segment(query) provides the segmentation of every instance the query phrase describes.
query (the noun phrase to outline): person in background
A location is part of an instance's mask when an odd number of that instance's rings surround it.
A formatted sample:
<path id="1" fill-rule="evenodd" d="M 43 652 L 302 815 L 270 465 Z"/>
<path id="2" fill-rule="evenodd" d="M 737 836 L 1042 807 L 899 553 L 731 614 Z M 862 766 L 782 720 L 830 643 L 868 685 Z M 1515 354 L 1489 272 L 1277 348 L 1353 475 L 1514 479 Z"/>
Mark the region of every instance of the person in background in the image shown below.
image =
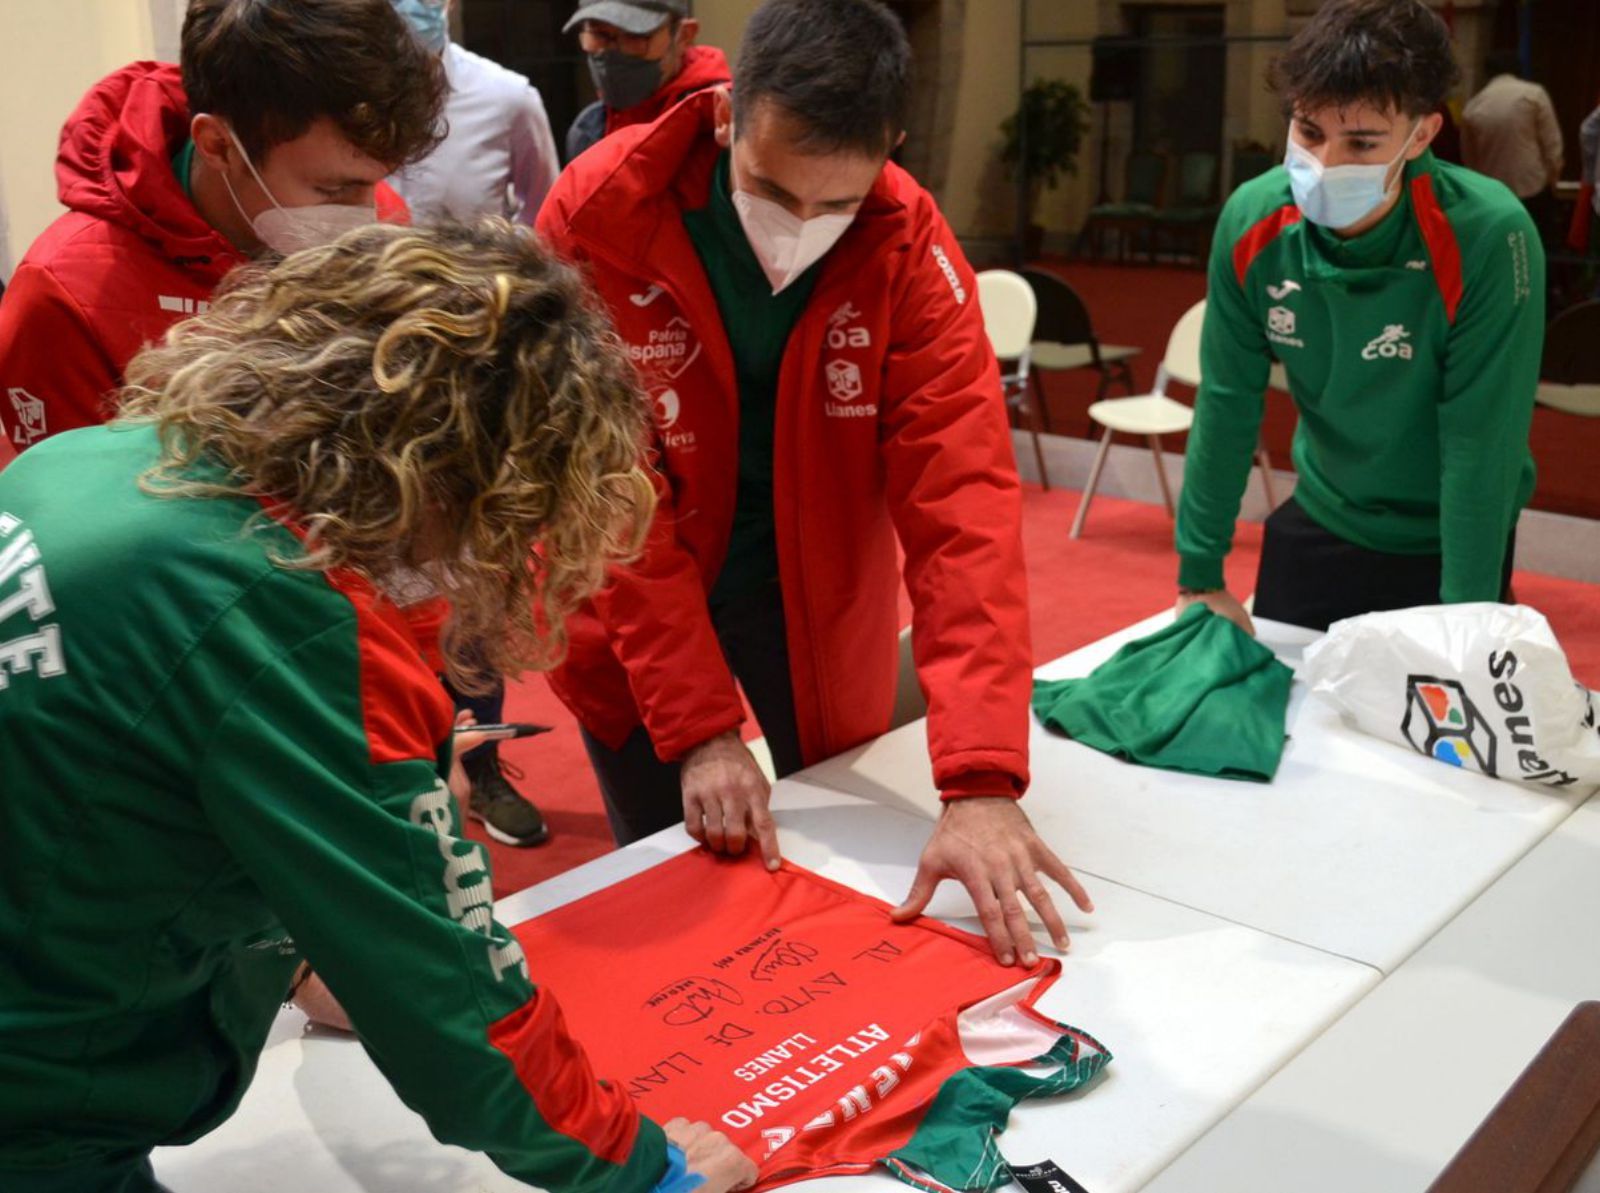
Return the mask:
<path id="1" fill-rule="evenodd" d="M 654 496 L 641 456 L 647 418 L 630 364 L 576 274 L 552 261 L 528 230 L 489 220 L 469 229 L 370 226 L 230 278 L 208 308 L 131 362 L 122 418 L 38 444 L 0 474 L 0 552 L 23 563 L 0 578 L 0 809 L 0 1188 L 7 1193 L 152 1193 L 151 1148 L 198 1139 L 232 1115 L 301 959 L 315 965 L 381 1071 L 439 1139 L 483 1152 L 515 1179 L 558 1193 L 722 1193 L 752 1180 L 755 1166 L 703 1124 L 644 1120 L 620 1085 L 598 1081 L 550 993 L 534 985 L 517 939 L 493 918 L 490 875 L 482 847 L 462 841 L 448 778 L 454 716 L 396 599 L 419 575 L 448 595 L 459 638 L 444 637 L 445 660 L 462 686 L 557 657 L 564 615 L 644 539 Z M 95 726 L 64 744 L 62 725 Z"/>
<path id="2" fill-rule="evenodd" d="M 1564 162 L 1563 139 L 1550 96 L 1544 87 L 1523 78 L 1519 57 L 1515 51 L 1495 51 L 1486 59 L 1487 84 L 1465 105 L 1462 115 L 1462 161 L 1467 167 L 1504 183 L 1525 204 L 1543 240 L 1554 235 L 1558 206 L 1554 191 Z"/>
<path id="3" fill-rule="evenodd" d="M 1251 617 L 1224 586 L 1223 569 L 1257 442 L 1270 365 L 1281 359 L 1299 416 L 1293 452 L 1298 488 L 1267 520 L 1255 590 L 1255 615 L 1313 628 L 1365 612 L 1443 603 L 1502 600 L 1508 593 L 1516 522 L 1534 487 L 1529 433 L 1544 332 L 1544 255 L 1530 215 L 1505 186 L 1470 170 L 1435 161 L 1428 147 L 1440 124 L 1437 108 L 1457 76 L 1447 29 L 1422 0 L 1328 0 L 1277 60 L 1273 74 L 1289 125 L 1286 162 L 1235 191 L 1221 214 L 1210 263 L 1195 423 L 1190 435 L 1176 533 L 1180 611 L 1197 601 L 1251 630 Z"/>
<path id="4" fill-rule="evenodd" d="M 405 219 L 404 204 L 382 182 L 395 168 L 433 148 L 444 97 L 444 78 L 437 61 L 420 47 L 386 0 L 192 0 L 184 23 L 179 66 L 141 61 L 114 73 L 92 87 L 63 127 L 56 170 L 61 203 L 69 210 L 40 235 L 19 264 L 0 311 L 0 426 L 19 452 L 54 433 L 104 421 L 128 359 L 179 319 L 203 310 L 224 273 L 255 254 L 291 251 L 377 218 Z"/>
<path id="5" fill-rule="evenodd" d="M 897 16 L 876 0 L 767 0 L 747 23 L 733 87 L 694 94 L 654 123 L 617 132 L 566 169 L 543 208 L 537 228 L 554 250 L 583 265 L 650 386 L 662 503 L 645 553 L 572 621 L 572 649 L 551 683 L 579 719 L 617 840 L 623 844 L 678 822 L 715 849 L 739 853 L 755 841 L 770 866 L 780 864 L 766 778 L 737 732 L 745 717 L 736 680 L 755 710 L 781 776 L 887 731 L 897 682 L 897 590 L 902 577 L 911 596 L 917 677 L 927 696 L 931 774 L 945 801 L 898 919 L 917 916 L 946 877 L 964 884 L 1002 963 L 1038 957 L 1026 910 L 1031 904 L 1059 948 L 1067 934 L 1044 879 L 1059 883 L 1085 911 L 1090 900 L 1068 868 L 1037 835 L 1018 799 L 1027 787 L 1031 653 L 1021 531 L 1021 493 L 997 366 L 985 332 L 975 277 L 932 197 L 887 157 L 902 139 L 909 94 L 910 48 Z"/>
<path id="6" fill-rule="evenodd" d="M 582 110 L 567 131 L 565 150 L 569 162 L 608 134 L 633 125 L 650 123 L 687 96 L 731 80 L 726 56 L 718 48 L 696 44 L 699 23 L 689 15 L 688 0 L 584 0 L 562 31 L 577 31 L 599 99 Z"/>
<path id="7" fill-rule="evenodd" d="M 406 201 L 416 222 L 429 223 L 450 219 L 466 221 L 487 215 L 508 217 L 530 225 L 561 167 L 541 98 L 526 78 L 468 51 L 448 38 L 449 0 L 393 0 L 396 8 L 428 52 L 441 60 L 448 88 L 444 112 L 446 136 L 430 154 L 407 165 L 388 180 Z M 515 847 L 535 846 L 549 840 L 549 827 L 540 809 L 513 785 L 522 773 L 500 757 L 500 742 L 490 741 L 464 754 L 463 763 L 470 787 L 467 809 L 494 841 Z M 479 723 L 501 723 L 504 710 L 504 682 L 475 695 L 457 689 L 444 680 L 457 709 L 470 711 Z"/>
<path id="8" fill-rule="evenodd" d="M 1566 241 L 1570 250 L 1588 256 L 1590 249 L 1594 214 L 1600 213 L 1600 191 L 1596 187 L 1597 167 L 1600 163 L 1600 106 L 1596 106 L 1586 117 L 1580 127 L 1579 138 L 1582 167 L 1580 190 L 1569 225 Z"/>
<path id="9" fill-rule="evenodd" d="M 485 215 L 503 216 L 530 225 L 561 168 L 556 145 L 540 94 L 527 78 L 450 41 L 448 28 L 450 0 L 393 0 L 397 9 L 429 51 L 440 58 L 448 86 L 444 117 L 448 129 L 442 142 L 426 157 L 410 162 L 388 180 L 409 206 L 414 221 L 469 220 Z"/>

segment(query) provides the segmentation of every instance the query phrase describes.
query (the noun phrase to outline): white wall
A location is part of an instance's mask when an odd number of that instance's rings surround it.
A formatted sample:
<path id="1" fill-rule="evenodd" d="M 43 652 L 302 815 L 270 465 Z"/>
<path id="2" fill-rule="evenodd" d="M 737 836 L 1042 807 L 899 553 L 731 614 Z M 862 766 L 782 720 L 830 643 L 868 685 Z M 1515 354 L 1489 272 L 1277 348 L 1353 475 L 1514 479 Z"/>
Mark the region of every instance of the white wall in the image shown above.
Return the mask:
<path id="1" fill-rule="evenodd" d="M 157 56 L 175 57 L 183 0 L 0 0 L 0 236 L 4 237 L 0 268 L 6 276 L 34 238 L 62 211 L 56 200 L 54 161 L 61 126 L 87 89 L 104 75 L 135 60 Z"/>

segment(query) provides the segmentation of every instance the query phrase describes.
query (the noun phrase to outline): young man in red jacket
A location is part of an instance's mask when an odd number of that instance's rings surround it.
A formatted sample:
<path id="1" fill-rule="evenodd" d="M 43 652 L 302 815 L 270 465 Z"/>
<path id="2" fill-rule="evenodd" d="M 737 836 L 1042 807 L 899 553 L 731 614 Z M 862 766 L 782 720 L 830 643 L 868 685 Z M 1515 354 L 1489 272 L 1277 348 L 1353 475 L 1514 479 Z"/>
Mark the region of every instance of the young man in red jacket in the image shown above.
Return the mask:
<path id="1" fill-rule="evenodd" d="M 964 882 L 1002 961 L 1036 956 L 1024 908 L 1031 901 L 1059 946 L 1066 930 L 1038 874 L 1051 876 L 1087 911 L 1089 900 L 1066 866 L 1040 841 L 1016 801 L 1027 785 L 1030 653 L 1018 483 L 996 363 L 987 342 L 972 272 L 930 196 L 887 158 L 904 128 L 910 50 L 898 21 L 878 0 L 769 0 L 748 23 L 733 88 L 693 95 L 653 125 L 621 131 L 570 167 L 548 197 L 538 227 L 554 248 L 585 266 L 645 379 L 656 413 L 661 505 L 646 553 L 570 624 L 570 656 L 551 682 L 580 719 L 618 840 L 632 840 L 684 818 L 692 835 L 739 853 L 754 836 L 771 864 L 778 856 L 765 779 L 738 735 L 743 685 L 783 774 L 883 733 L 891 717 L 897 669 L 896 536 L 904 549 L 918 676 L 929 700 L 929 742 L 935 780 L 947 801 L 900 917 L 918 914 L 945 876 Z"/>
<path id="2" fill-rule="evenodd" d="M 377 217 L 403 215 L 403 204 L 380 183 L 397 166 L 425 154 L 436 142 L 445 86 L 441 70 L 386 0 L 195 0 L 185 21 L 180 67 L 144 61 L 115 72 L 92 87 L 63 127 L 57 163 L 59 198 L 67 210 L 34 242 L 16 270 L 0 312 L 0 425 L 17 451 L 60 431 L 104 422 L 112 412 L 105 399 L 120 385 L 125 364 L 144 343 L 158 340 L 172 323 L 204 309 L 222 275 L 245 258 L 266 250 L 290 251 Z"/>
<path id="3" fill-rule="evenodd" d="M 568 130 L 565 149 L 569 161 L 609 134 L 634 125 L 651 123 L 690 94 L 731 81 L 726 55 L 716 47 L 696 45 L 699 23 L 688 15 L 688 0 L 585 0 L 563 28 L 565 33 L 576 29 L 599 99 L 581 111 Z"/>
<path id="4" fill-rule="evenodd" d="M 104 422 L 128 359 L 182 318 L 203 311 L 222 276 L 249 256 L 327 241 L 349 227 L 378 218 L 404 221 L 404 203 L 381 181 L 400 165 L 422 158 L 437 144 L 447 84 L 437 58 L 417 40 L 389 0 L 194 0 L 185 19 L 180 66 L 136 62 L 94 85 L 63 128 L 57 168 L 61 201 L 69 210 L 38 238 L 20 264 L 0 308 L 0 428 L 18 452 L 59 431 Z M 531 845 L 547 835 L 541 814 L 504 778 L 493 743 L 467 759 L 473 785 L 472 812 L 499 840 Z M 457 698 L 487 721 L 497 720 L 498 703 Z"/>

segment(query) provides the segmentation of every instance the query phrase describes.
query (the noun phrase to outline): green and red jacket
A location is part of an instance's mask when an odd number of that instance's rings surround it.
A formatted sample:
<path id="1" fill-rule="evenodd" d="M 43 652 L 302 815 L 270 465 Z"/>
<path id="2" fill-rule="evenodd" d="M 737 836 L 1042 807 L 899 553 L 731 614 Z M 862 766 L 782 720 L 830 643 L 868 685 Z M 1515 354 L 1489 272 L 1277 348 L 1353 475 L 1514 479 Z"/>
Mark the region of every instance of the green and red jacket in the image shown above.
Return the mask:
<path id="1" fill-rule="evenodd" d="M 1181 585 L 1218 588 L 1257 440 L 1271 361 L 1282 360 L 1299 417 L 1292 455 L 1299 479 L 1295 499 L 1317 523 L 1346 540 L 1379 552 L 1443 555 L 1442 601 L 1499 600 L 1506 539 L 1533 490 L 1534 470 L 1528 439 L 1545 326 L 1544 257 L 1536 231 L 1521 202 L 1502 184 L 1424 153 L 1405 168 L 1399 203 L 1375 228 L 1346 241 L 1304 219 L 1292 197 L 1286 171 L 1279 167 L 1239 187 L 1222 211 L 1211 258 L 1194 429 L 1190 434 L 1177 532 Z"/>
<path id="2" fill-rule="evenodd" d="M 248 500 L 154 497 L 136 479 L 157 460 L 157 435 L 148 425 L 77 430 L 37 445 L 0 474 L 0 962 L 0 1187 L 140 1155 L 157 1145 L 190 1142 L 229 1116 L 246 1087 L 297 957 L 308 959 L 349 1013 L 370 1056 L 441 1140 L 485 1152 L 511 1176 L 555 1190 L 648 1191 L 667 1167 L 664 1137 L 617 1088 L 598 1083 L 553 1000 L 530 983 L 520 946 L 491 916 L 489 873 L 482 848 L 457 839 L 457 810 L 441 776 L 448 757 L 453 711 L 399 609 L 369 583 L 351 574 L 286 569 L 273 560 L 297 554 L 295 534 Z"/>

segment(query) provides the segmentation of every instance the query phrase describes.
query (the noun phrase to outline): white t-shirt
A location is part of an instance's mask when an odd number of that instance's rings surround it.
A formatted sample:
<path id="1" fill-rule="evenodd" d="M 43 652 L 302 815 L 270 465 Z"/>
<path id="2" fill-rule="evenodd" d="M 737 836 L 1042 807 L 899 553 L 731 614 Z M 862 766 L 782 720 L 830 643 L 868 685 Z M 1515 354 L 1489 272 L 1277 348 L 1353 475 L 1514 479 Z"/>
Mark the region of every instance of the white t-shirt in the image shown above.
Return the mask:
<path id="1" fill-rule="evenodd" d="M 1469 168 L 1504 182 L 1518 197 L 1525 198 L 1544 192 L 1563 165 L 1563 137 L 1549 96 L 1543 87 L 1508 74 L 1496 76 L 1463 107 L 1461 126 L 1463 161 Z"/>
<path id="2" fill-rule="evenodd" d="M 551 128 L 539 93 L 525 77 L 452 43 L 441 58 L 450 88 L 444 112 L 449 128 L 446 139 L 427 158 L 403 168 L 388 180 L 409 206 L 414 221 L 423 224 L 446 218 L 468 220 L 485 215 L 500 215 L 532 225 L 544 198 L 559 173 L 560 165 Z"/>

